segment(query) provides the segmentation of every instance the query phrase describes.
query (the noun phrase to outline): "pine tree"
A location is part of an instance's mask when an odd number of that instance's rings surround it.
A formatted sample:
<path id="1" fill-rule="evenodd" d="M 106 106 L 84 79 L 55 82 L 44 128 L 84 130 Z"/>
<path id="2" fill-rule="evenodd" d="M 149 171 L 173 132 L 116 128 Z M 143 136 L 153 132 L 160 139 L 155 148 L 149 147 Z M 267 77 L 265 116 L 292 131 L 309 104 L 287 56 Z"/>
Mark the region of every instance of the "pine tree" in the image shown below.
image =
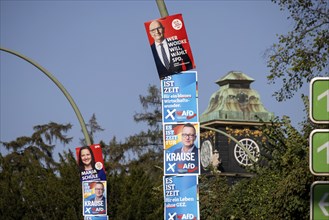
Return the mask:
<path id="1" fill-rule="evenodd" d="M 106 158 L 107 169 L 109 173 L 109 193 L 108 197 L 110 202 L 110 212 L 109 217 L 112 219 L 163 219 L 163 207 L 162 180 L 163 172 L 159 167 L 163 167 L 163 154 L 161 108 L 161 97 L 159 89 L 155 86 L 149 86 L 147 96 L 140 96 L 140 101 L 145 112 L 135 114 L 133 119 L 137 122 L 145 122 L 148 126 L 148 131 L 142 131 L 135 135 L 127 137 L 123 143 L 118 143 L 114 137 L 109 145 L 104 147 L 103 151 Z"/>
<path id="2" fill-rule="evenodd" d="M 59 210 L 61 210 L 58 205 L 64 195 L 59 187 L 58 180 L 56 173 L 58 164 L 54 160 L 52 154 L 54 146 L 52 144 L 54 140 L 58 140 L 62 143 L 67 144 L 72 140 L 63 134 L 71 128 L 70 124 L 63 125 L 52 122 L 44 125 L 39 125 L 34 127 L 34 133 L 29 137 L 26 136 L 17 138 L 15 141 L 1 143 L 8 149 L 9 153 L 5 156 L 0 155 L 0 214 L 2 218 L 7 219 L 57 219 Z"/>

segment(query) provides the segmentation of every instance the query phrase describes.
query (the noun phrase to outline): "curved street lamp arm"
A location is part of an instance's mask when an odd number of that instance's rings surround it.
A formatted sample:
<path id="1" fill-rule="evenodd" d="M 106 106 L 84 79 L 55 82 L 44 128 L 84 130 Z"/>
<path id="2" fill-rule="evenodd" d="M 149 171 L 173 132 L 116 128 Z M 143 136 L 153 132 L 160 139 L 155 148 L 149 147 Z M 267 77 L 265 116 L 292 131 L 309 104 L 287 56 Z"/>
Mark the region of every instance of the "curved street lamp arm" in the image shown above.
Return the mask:
<path id="1" fill-rule="evenodd" d="M 14 55 L 28 62 L 37 68 L 44 73 L 47 77 L 51 79 L 63 93 L 71 105 L 80 123 L 86 142 L 87 145 L 91 145 L 90 137 L 89 136 L 85 123 L 81 114 L 78 108 L 73 99 L 64 87 L 51 73 L 34 61 L 12 50 L 7 49 L 3 48 L 0 48 L 0 50 Z"/>

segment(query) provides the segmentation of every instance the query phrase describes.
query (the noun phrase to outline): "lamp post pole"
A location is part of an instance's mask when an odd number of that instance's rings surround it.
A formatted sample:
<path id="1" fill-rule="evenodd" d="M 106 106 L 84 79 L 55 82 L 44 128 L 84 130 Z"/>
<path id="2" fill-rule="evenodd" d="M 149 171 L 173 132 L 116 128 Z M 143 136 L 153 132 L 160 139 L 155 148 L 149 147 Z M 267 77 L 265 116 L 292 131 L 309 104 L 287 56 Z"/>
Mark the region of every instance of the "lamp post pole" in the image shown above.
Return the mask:
<path id="1" fill-rule="evenodd" d="M 240 142 L 230 135 L 220 130 L 204 126 L 201 126 L 202 128 L 215 131 L 224 135 L 228 137 L 234 141 L 237 144 L 246 152 L 250 159 L 254 162 L 256 162 L 256 159 L 244 145 L 240 143 Z M 164 0 L 156 0 L 157 5 L 161 16 L 162 17 L 168 16 L 168 13 Z"/>
<path id="2" fill-rule="evenodd" d="M 164 2 L 164 0 L 156 0 L 157 5 L 160 13 L 161 17 L 165 17 L 168 16 L 168 12 L 166 6 Z"/>
<path id="3" fill-rule="evenodd" d="M 89 136 L 85 123 L 81 114 L 78 108 L 73 99 L 64 87 L 51 73 L 34 61 L 25 56 L 22 55 L 12 50 L 3 48 L 0 48 L 0 50 L 14 55 L 28 62 L 37 68 L 42 72 L 55 83 L 57 87 L 61 90 L 71 105 L 80 123 L 86 142 L 87 145 L 91 145 L 90 137 Z"/>

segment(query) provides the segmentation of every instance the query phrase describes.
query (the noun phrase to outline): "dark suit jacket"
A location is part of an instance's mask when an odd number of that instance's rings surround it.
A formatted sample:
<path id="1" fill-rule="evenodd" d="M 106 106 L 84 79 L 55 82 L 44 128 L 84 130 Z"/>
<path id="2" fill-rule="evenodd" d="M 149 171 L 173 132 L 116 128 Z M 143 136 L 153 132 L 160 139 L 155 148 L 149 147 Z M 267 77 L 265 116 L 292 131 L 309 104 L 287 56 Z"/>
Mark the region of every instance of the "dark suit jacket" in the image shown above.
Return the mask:
<path id="1" fill-rule="evenodd" d="M 194 144 L 194 147 L 191 153 L 194 153 L 195 161 L 194 161 L 197 165 L 198 161 L 198 155 L 199 157 L 198 153 L 198 149 Z M 181 152 L 182 148 L 182 147 L 179 148 L 174 151 L 175 154 L 176 152 L 176 154 Z"/>
<path id="2" fill-rule="evenodd" d="M 103 205 L 101 206 L 95 206 L 98 208 L 103 208 L 103 210 L 98 210 L 100 211 L 93 209 L 91 209 L 91 213 L 94 214 L 104 214 L 108 212 L 106 212 L 107 206 L 106 200 L 105 196 L 102 197 Z M 94 198 L 89 201 L 95 201 L 95 198 Z"/>
<path id="3" fill-rule="evenodd" d="M 172 75 L 175 73 L 179 73 L 179 72 L 183 71 L 183 65 L 178 65 L 175 67 L 174 65 L 173 58 L 170 52 L 170 48 L 169 51 L 170 57 L 169 62 L 170 60 L 170 67 L 168 71 L 164 65 L 163 65 L 159 56 L 156 49 L 155 43 L 154 42 L 151 46 L 152 51 L 153 55 L 156 65 L 160 80 L 167 76 Z M 184 54 L 179 56 L 183 59 L 180 62 L 176 61 L 176 63 L 185 63 L 186 70 L 192 69 L 193 67 L 190 57 L 189 58 L 188 54 Z M 175 46 L 179 48 L 179 50 L 183 50 L 185 49 L 181 46 L 183 45 L 177 45 Z M 169 49 L 170 47 L 168 43 Z"/>

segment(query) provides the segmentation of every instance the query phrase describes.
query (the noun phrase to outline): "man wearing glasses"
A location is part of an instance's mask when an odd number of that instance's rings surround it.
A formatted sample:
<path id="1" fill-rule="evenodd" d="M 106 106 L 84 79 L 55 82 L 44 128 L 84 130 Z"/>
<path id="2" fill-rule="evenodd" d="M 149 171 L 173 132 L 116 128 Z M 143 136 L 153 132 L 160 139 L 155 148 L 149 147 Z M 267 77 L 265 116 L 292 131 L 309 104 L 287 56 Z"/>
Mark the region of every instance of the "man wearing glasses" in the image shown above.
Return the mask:
<path id="1" fill-rule="evenodd" d="M 104 191 L 104 186 L 102 182 L 96 182 L 95 187 L 95 196 L 93 200 L 94 201 L 103 201 L 103 204 L 105 204 L 105 196 L 103 195 Z"/>
<path id="2" fill-rule="evenodd" d="M 102 182 L 96 182 L 95 185 L 94 189 L 95 193 L 95 197 L 92 199 L 91 200 L 91 206 L 93 207 L 91 210 L 93 215 L 94 214 L 106 214 L 106 199 L 104 195 L 104 186 Z"/>
<path id="3" fill-rule="evenodd" d="M 181 161 L 183 165 L 178 165 L 178 172 L 193 172 L 197 170 L 198 168 L 198 149 L 196 145 L 194 143 L 196 139 L 196 130 L 193 124 L 189 123 L 185 123 L 182 129 L 182 147 L 178 148 L 173 152 L 177 155 L 178 154 L 177 158 L 181 158 L 180 163 Z M 194 164 L 193 165 L 193 167 L 189 166 L 190 167 L 186 167 L 186 162 Z"/>
<path id="4" fill-rule="evenodd" d="M 173 36 L 170 40 L 165 38 L 165 28 L 160 21 L 156 20 L 151 22 L 149 26 L 149 30 L 150 34 L 154 40 L 154 42 L 151 46 L 152 51 L 160 79 L 162 79 L 167 76 L 183 71 L 183 65 L 186 70 L 192 69 L 192 63 L 190 58 L 178 39 L 174 39 L 178 36 Z"/>

